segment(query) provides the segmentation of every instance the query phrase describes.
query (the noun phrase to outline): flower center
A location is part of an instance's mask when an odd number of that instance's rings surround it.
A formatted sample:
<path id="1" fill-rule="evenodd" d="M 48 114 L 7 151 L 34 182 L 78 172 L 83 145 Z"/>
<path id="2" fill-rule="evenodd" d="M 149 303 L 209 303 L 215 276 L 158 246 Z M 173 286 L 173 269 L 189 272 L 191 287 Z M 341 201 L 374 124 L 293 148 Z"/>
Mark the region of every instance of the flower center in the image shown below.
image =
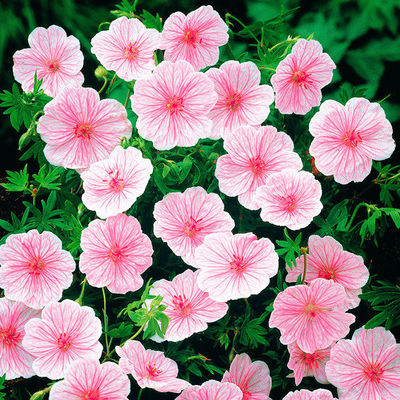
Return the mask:
<path id="1" fill-rule="evenodd" d="M 62 333 L 57 340 L 57 344 L 58 348 L 64 351 L 67 351 L 70 347 L 72 343 L 71 342 L 71 337 L 65 333 Z"/>
<path id="2" fill-rule="evenodd" d="M 293 195 L 288 195 L 287 197 L 283 197 L 282 200 L 283 205 L 286 210 L 291 212 L 294 211 L 297 205 L 297 201 L 295 196 Z"/>
<path id="3" fill-rule="evenodd" d="M 6 330 L 4 329 L 0 329 L 0 343 L 2 343 L 6 345 L 13 346 L 17 345 L 20 341 L 20 338 L 21 334 L 16 332 L 16 330 L 14 327 L 10 327 Z"/>
<path id="4" fill-rule="evenodd" d="M 88 124 L 76 124 L 74 128 L 74 134 L 77 138 L 90 139 L 92 132 L 92 127 Z"/>
<path id="5" fill-rule="evenodd" d="M 131 60 L 138 57 L 139 51 L 139 49 L 136 43 L 136 42 L 132 43 L 129 43 L 124 49 L 124 55 L 127 59 Z"/>
<path id="6" fill-rule="evenodd" d="M 116 263 L 120 261 L 123 257 L 123 253 L 121 248 L 117 245 L 113 245 L 110 249 L 109 254 L 109 256 L 114 263 Z"/>
<path id="7" fill-rule="evenodd" d="M 45 266 L 44 262 L 39 258 L 35 258 L 31 260 L 28 265 L 28 270 L 29 274 L 38 275 L 39 275 L 42 273 Z"/>
<path id="8" fill-rule="evenodd" d="M 158 377 L 163 371 L 158 369 L 155 362 L 148 362 L 146 369 L 148 373 L 148 377 L 151 378 Z"/>
<path id="9" fill-rule="evenodd" d="M 346 131 L 344 136 L 343 141 L 344 142 L 346 146 L 355 148 L 356 146 L 357 148 L 358 144 L 362 142 L 362 139 L 359 133 L 354 129 L 350 132 Z"/>
<path id="10" fill-rule="evenodd" d="M 169 110 L 170 115 L 172 115 L 176 114 L 184 108 L 183 102 L 183 98 L 182 97 L 172 96 L 174 97 L 170 97 L 167 101 L 167 105 L 166 105 L 168 112 Z"/>
<path id="11" fill-rule="evenodd" d="M 82 396 L 82 400 L 100 400 L 100 394 L 98 389 L 93 389 L 95 390 L 90 390 L 89 392 L 85 393 L 83 397 Z"/>
<path id="12" fill-rule="evenodd" d="M 48 61 L 48 69 L 50 73 L 53 73 L 59 70 L 59 64 L 55 61 Z"/>
<path id="13" fill-rule="evenodd" d="M 197 43 L 199 43 L 200 44 L 202 40 L 199 38 L 199 34 L 198 31 L 187 29 L 183 38 L 184 43 L 188 44 L 186 45 L 190 45 L 194 48 L 195 48 Z"/>
<path id="14" fill-rule="evenodd" d="M 309 76 L 306 72 L 302 71 L 295 71 L 292 76 L 292 81 L 300 87 L 305 87 L 303 88 L 307 89 L 306 83 L 307 85 L 307 80 Z"/>
<path id="15" fill-rule="evenodd" d="M 246 263 L 244 261 L 243 256 L 238 256 L 234 255 L 232 260 L 230 262 L 230 269 L 234 271 L 238 274 L 239 274 L 245 271 L 247 267 Z"/>
<path id="16" fill-rule="evenodd" d="M 180 316 L 184 317 L 188 316 L 191 312 L 192 309 L 188 299 L 187 300 L 185 296 L 179 295 L 178 296 L 174 295 L 172 301 L 174 305 L 174 311 L 180 311 Z"/>
<path id="17" fill-rule="evenodd" d="M 110 177 L 110 181 L 108 182 L 109 186 L 113 191 L 118 192 L 122 191 L 124 188 L 124 183 L 123 179 L 119 177 L 119 171 L 118 171 L 115 173 L 112 171 L 109 172 Z"/>
<path id="18" fill-rule="evenodd" d="M 384 372 L 383 368 L 380 367 L 380 365 L 375 365 L 373 364 L 364 369 L 364 373 L 367 378 L 376 383 L 380 383 L 379 382 L 381 379 Z"/>
<path id="19" fill-rule="evenodd" d="M 193 237 L 195 236 L 197 232 L 201 231 L 201 227 L 200 229 L 197 225 L 201 220 L 196 220 L 192 217 L 190 217 L 190 218 L 185 224 L 184 233 L 186 233 L 188 237 L 192 238 Z"/>
<path id="20" fill-rule="evenodd" d="M 331 270 L 319 270 L 318 274 L 318 278 L 321 278 L 329 280 L 335 278 L 335 272 Z"/>
<path id="21" fill-rule="evenodd" d="M 265 169 L 266 168 L 266 164 L 264 160 L 259 156 L 249 160 L 250 162 L 250 166 L 254 174 L 258 175 L 262 173 Z"/>
<path id="22" fill-rule="evenodd" d="M 235 93 L 231 95 L 227 97 L 226 96 L 225 103 L 228 109 L 233 111 L 237 110 L 241 103 L 242 98 L 241 94 Z"/>
<path id="23" fill-rule="evenodd" d="M 304 361 L 308 366 L 311 369 L 318 369 L 319 367 L 318 360 L 322 359 L 322 357 L 315 352 L 311 354 L 307 353 L 304 354 Z"/>
<path id="24" fill-rule="evenodd" d="M 304 312 L 309 316 L 312 318 L 316 317 L 320 310 L 328 311 L 332 311 L 333 310 L 329 308 L 325 308 L 317 306 L 311 303 L 307 305 L 306 305 L 304 309 Z"/>

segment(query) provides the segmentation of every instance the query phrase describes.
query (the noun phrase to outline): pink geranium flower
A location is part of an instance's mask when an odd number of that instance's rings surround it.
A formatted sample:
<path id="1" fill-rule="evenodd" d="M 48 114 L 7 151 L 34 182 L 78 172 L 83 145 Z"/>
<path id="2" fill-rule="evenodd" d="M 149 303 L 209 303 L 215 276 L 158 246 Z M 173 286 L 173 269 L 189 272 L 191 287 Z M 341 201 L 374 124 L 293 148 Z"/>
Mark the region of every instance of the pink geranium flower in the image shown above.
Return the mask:
<path id="1" fill-rule="evenodd" d="M 307 226 L 312 222 L 313 218 L 321 212 L 323 206 L 320 200 L 322 194 L 321 185 L 310 172 L 302 171 L 299 172 L 293 169 L 286 169 L 268 177 L 264 186 L 259 187 L 256 192 L 256 202 L 261 208 L 261 216 L 262 220 L 280 226 L 286 226 L 293 230 L 301 229 Z"/>
<path id="2" fill-rule="evenodd" d="M 218 100 L 209 115 L 213 122 L 212 133 L 212 138 L 225 138 L 233 131 L 237 128 L 244 125 L 257 126 L 261 124 L 267 117 L 269 113 L 269 106 L 274 102 L 274 94 L 272 88 L 268 85 L 260 85 L 261 74 L 256 65 L 252 62 L 241 63 L 230 60 L 221 65 L 219 69 L 215 68 L 210 69 L 205 73 L 213 82 L 218 96 Z"/>
<path id="3" fill-rule="evenodd" d="M 292 52 L 283 60 L 279 64 L 274 75 L 271 77 L 271 83 L 276 94 L 275 99 L 275 107 L 283 114 L 306 114 L 313 107 L 320 105 L 322 96 L 321 89 L 328 84 L 332 79 L 333 71 L 336 67 L 334 63 L 328 54 L 322 52 L 322 47 L 318 41 L 299 39 L 293 47 Z"/>
<path id="4" fill-rule="evenodd" d="M 278 256 L 275 252 L 273 243 L 267 238 L 258 239 L 253 233 L 238 234 L 234 235 L 230 233 L 216 233 L 205 238 L 203 244 L 197 248 L 195 255 L 195 267 L 199 268 L 198 283 L 200 289 L 208 293 L 211 298 L 218 301 L 225 301 L 248 297 L 259 293 L 268 286 L 271 277 L 278 272 Z"/>
<path id="5" fill-rule="evenodd" d="M 182 394 L 177 397 L 176 400 L 240 400 L 244 399 L 242 392 L 239 387 L 232 383 L 226 382 L 223 383 L 211 380 L 204 383 L 200 386 L 192 386 L 183 391 Z"/>
<path id="6" fill-rule="evenodd" d="M 347 305 L 351 308 L 357 307 L 361 299 L 357 296 L 361 293 L 361 288 L 367 283 L 369 276 L 368 270 L 365 266 L 362 257 L 343 250 L 342 245 L 333 238 L 328 236 L 322 238 L 313 234 L 309 239 L 308 244 L 309 252 L 307 255 L 307 268 L 305 281 L 308 282 L 318 278 L 331 279 L 344 287 L 347 295 Z M 304 258 L 303 254 L 300 258 L 296 259 L 296 266 L 292 270 L 289 266 L 285 266 L 288 272 L 286 279 L 287 282 L 296 282 L 299 275 L 304 273 Z"/>
<path id="7" fill-rule="evenodd" d="M 137 128 L 140 135 L 144 138 L 152 141 L 155 148 L 159 150 L 168 150 L 176 146 L 188 147 L 195 145 L 200 138 L 208 137 L 211 129 L 211 121 L 208 114 L 216 102 L 217 98 L 212 81 L 202 73 L 196 72 L 190 64 L 184 61 L 179 61 L 175 63 L 164 61 L 158 65 L 149 79 L 139 80 L 135 83 L 134 93 L 131 97 L 132 109 L 138 115 Z"/>
<path id="8" fill-rule="evenodd" d="M 137 198 L 143 194 L 151 175 L 153 168 L 150 160 L 143 158 L 141 151 L 133 147 L 129 147 L 124 150 L 120 145 L 113 150 L 108 159 L 97 162 L 91 165 L 89 169 L 85 171 L 81 174 L 84 192 L 82 196 L 82 203 L 90 210 L 95 211 L 100 218 L 106 218 L 128 210 L 135 202 Z"/>
<path id="9" fill-rule="evenodd" d="M 92 48 L 91 50 L 106 69 L 115 71 L 118 76 L 122 79 L 128 81 L 149 77 L 152 71 L 155 67 L 153 52 L 159 47 L 160 33 L 155 29 L 147 29 L 143 23 L 136 18 L 127 18 L 124 16 L 112 21 L 108 30 L 97 33 L 91 40 Z"/>
<path id="10" fill-rule="evenodd" d="M 244 353 L 239 355 L 236 355 L 231 364 L 230 370 L 225 372 L 223 376 L 222 382 L 229 382 L 237 385 L 243 393 L 243 400 L 270 400 L 269 394 L 271 389 L 272 382 L 269 369 L 266 363 L 259 361 L 251 362 L 250 357 Z"/>
<path id="11" fill-rule="evenodd" d="M 154 213 L 155 220 L 154 227 L 154 235 L 166 242 L 174 253 L 182 258 L 188 265 L 194 265 L 194 254 L 197 247 L 202 244 L 206 236 L 212 233 L 221 232 L 230 232 L 234 226 L 234 221 L 227 212 L 224 212 L 224 205 L 220 197 L 216 194 L 212 193 L 208 194 L 202 187 L 193 187 L 186 190 L 182 193 L 170 193 L 161 200 L 155 204 Z"/>
<path id="12" fill-rule="evenodd" d="M 140 342 L 133 340 L 128 340 L 121 349 L 118 345 L 115 350 L 120 357 L 119 364 L 123 372 L 127 374 L 131 374 L 135 379 L 141 388 L 148 387 L 160 392 L 171 392 L 178 393 L 190 385 L 189 382 L 177 378 L 178 370 L 176 362 L 166 357 L 163 352 L 150 350 L 146 350 Z"/>
<path id="13" fill-rule="evenodd" d="M 319 389 L 314 391 L 310 391 L 305 389 L 302 390 L 288 393 L 283 399 L 284 400 L 336 400 L 338 399 L 334 398 L 331 392 L 327 390 L 323 389 Z"/>
<path id="14" fill-rule="evenodd" d="M 85 306 L 81 307 L 78 303 L 70 300 L 65 300 L 60 303 L 51 303 L 44 308 L 42 314 L 42 319 L 34 318 L 29 321 L 25 326 L 26 335 L 23 339 L 23 346 L 36 357 L 33 363 L 33 369 L 38 376 L 47 377 L 54 380 L 64 377 L 66 371 L 73 361 L 83 359 L 89 360 L 90 359 L 98 360 L 101 356 L 102 346 L 98 340 L 102 333 L 101 322 L 95 315 L 93 309 Z"/>
<path id="15" fill-rule="evenodd" d="M 13 70 L 15 80 L 22 84 L 22 88 L 25 92 L 29 92 L 33 90 L 35 71 L 39 80 L 43 78 L 41 87 L 46 94 L 53 97 L 66 87 L 73 85 L 82 85 L 84 78 L 82 73 L 80 72 L 83 66 L 83 55 L 80 49 L 80 42 L 73 36 L 67 36 L 65 30 L 58 26 L 53 25 L 48 28 L 39 27 L 34 29 L 28 37 L 29 48 L 17 51 L 13 56 L 14 65 Z"/>
<path id="16" fill-rule="evenodd" d="M 179 60 L 184 60 L 192 64 L 195 69 L 199 70 L 208 66 L 213 65 L 219 60 L 219 47 L 227 43 L 229 38 L 227 33 L 228 27 L 217 12 L 210 6 L 203 6 L 191 12 L 186 16 L 181 12 L 175 12 L 168 17 L 165 22 L 161 37 L 160 49 L 165 50 L 165 59 L 175 62 Z"/>
<path id="17" fill-rule="evenodd" d="M 317 381 L 324 384 L 328 383 L 325 370 L 325 367 L 330 357 L 331 346 L 325 349 L 319 349 L 311 353 L 307 353 L 300 349 L 300 348 L 295 342 L 288 345 L 290 357 L 288 364 L 288 368 L 294 371 L 295 384 L 299 385 L 304 377 L 314 376 Z"/>
<path id="18" fill-rule="evenodd" d="M 125 294 L 129 291 L 136 291 L 144 284 L 141 274 L 151 266 L 153 250 L 151 242 L 147 235 L 142 233 L 140 223 L 135 217 L 119 214 L 108 218 L 105 222 L 97 219 L 89 223 L 89 226 L 82 231 L 81 240 L 81 247 L 83 251 L 80 257 L 79 269 L 85 273 L 89 284 L 95 287 L 106 287 L 113 293 Z"/>
<path id="19" fill-rule="evenodd" d="M 25 334 L 25 325 L 31 318 L 40 317 L 40 311 L 31 309 L 21 303 L 11 301 L 5 298 L 0 298 L 0 376 L 6 375 L 6 379 L 9 380 L 21 377 L 27 378 L 33 376 L 34 372 L 32 368 L 32 364 L 34 357 L 21 345 Z"/>
<path id="20" fill-rule="evenodd" d="M 337 183 L 346 184 L 352 181 L 357 182 L 362 182 L 371 171 L 372 165 L 372 160 L 383 160 L 389 158 L 395 149 L 395 143 L 392 137 L 392 126 L 385 116 L 384 109 L 377 103 L 370 103 L 366 98 L 351 98 L 345 106 L 333 100 L 326 101 L 322 104 L 319 112 L 311 119 L 309 129 L 314 138 L 310 147 L 310 153 L 315 159 L 315 165 L 320 172 L 325 175 L 332 175 Z"/>
<path id="21" fill-rule="evenodd" d="M 246 127 L 238 128 L 227 137 L 224 142 L 224 148 L 229 153 L 218 158 L 216 168 L 215 175 L 219 182 L 219 187 L 221 191 L 229 196 L 237 196 L 240 203 L 248 209 L 255 210 L 259 208 L 256 201 L 256 189 L 265 184 L 268 177 L 273 173 L 279 172 L 287 168 L 292 168 L 298 170 L 302 169 L 302 163 L 298 154 L 293 151 L 293 143 L 290 137 L 286 133 L 278 132 L 273 126 L 251 127 Z"/>
<path id="22" fill-rule="evenodd" d="M 0 287 L 4 289 L 5 296 L 11 300 L 20 301 L 32 308 L 40 309 L 49 303 L 60 299 L 63 291 L 71 285 L 73 277 L 72 273 L 76 267 L 74 259 L 69 252 L 62 249 L 62 242 L 55 234 L 46 231 L 40 234 L 36 229 L 25 233 L 10 235 L 4 245 L 0 246 Z"/>
<path id="23" fill-rule="evenodd" d="M 283 344 L 288 344 L 296 342 L 300 349 L 307 353 L 313 354 L 316 350 L 326 348 L 336 341 L 346 336 L 349 331 L 349 327 L 355 320 L 355 316 L 346 312 L 345 304 L 346 296 L 345 292 L 342 286 L 330 280 L 320 279 L 315 279 L 308 285 L 300 285 L 286 288 L 283 292 L 279 293 L 275 300 L 273 305 L 274 309 L 269 320 L 269 326 L 278 328 L 282 334 L 280 339 Z"/>
<path id="24" fill-rule="evenodd" d="M 130 138 L 132 127 L 130 122 L 127 118 L 127 113 L 122 104 L 115 100 L 109 99 L 100 100 L 99 94 L 93 88 L 71 87 L 64 90 L 54 99 L 47 104 L 44 109 L 44 115 L 39 119 L 37 130 L 41 137 L 46 143 L 44 153 L 47 159 L 51 164 L 74 169 L 85 169 L 95 162 L 107 158 L 111 152 L 120 142 L 123 137 Z"/>
<path id="25" fill-rule="evenodd" d="M 341 400 L 359 400 L 363 399 L 374 400 L 398 400 L 400 396 L 400 345 L 396 344 L 394 336 L 382 327 L 378 327 L 370 330 L 362 328 L 355 331 L 351 340 L 340 340 L 333 348 L 331 352 L 331 358 L 326 367 L 326 371 L 329 382 L 338 387 L 338 391 Z"/>
<path id="26" fill-rule="evenodd" d="M 198 273 L 187 269 L 185 272 L 176 276 L 172 281 L 162 280 L 155 282 L 150 292 L 151 295 L 161 295 L 163 298 L 162 303 L 167 307 L 164 312 L 169 318 L 169 324 L 165 335 L 165 339 L 171 341 L 179 341 L 189 337 L 194 333 L 203 331 L 207 329 L 207 323 L 214 322 L 221 318 L 226 314 L 228 307 L 226 303 L 218 302 L 209 298 L 208 294 L 199 289 L 196 280 Z"/>

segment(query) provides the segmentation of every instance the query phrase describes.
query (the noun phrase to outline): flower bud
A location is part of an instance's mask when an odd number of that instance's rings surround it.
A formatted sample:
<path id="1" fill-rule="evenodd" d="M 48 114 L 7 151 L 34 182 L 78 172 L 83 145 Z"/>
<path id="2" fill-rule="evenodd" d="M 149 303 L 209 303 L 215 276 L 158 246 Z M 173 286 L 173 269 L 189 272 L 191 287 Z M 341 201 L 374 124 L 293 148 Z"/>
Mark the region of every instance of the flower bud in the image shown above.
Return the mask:
<path id="1" fill-rule="evenodd" d="M 96 77 L 100 80 L 105 78 L 108 74 L 108 72 L 104 67 L 100 65 L 95 69 L 95 73 L 94 73 Z"/>

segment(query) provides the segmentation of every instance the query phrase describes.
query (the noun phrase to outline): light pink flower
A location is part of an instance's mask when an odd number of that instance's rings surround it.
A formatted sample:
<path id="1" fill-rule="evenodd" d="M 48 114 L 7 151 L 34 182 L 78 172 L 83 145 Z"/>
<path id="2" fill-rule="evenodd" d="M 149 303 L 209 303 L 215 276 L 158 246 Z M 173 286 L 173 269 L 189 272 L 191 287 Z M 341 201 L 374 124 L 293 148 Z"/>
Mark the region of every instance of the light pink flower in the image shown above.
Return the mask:
<path id="1" fill-rule="evenodd" d="M 30 318 L 40 317 L 40 311 L 31 309 L 21 303 L 11 301 L 5 298 L 0 298 L 0 376 L 6 375 L 6 380 L 14 379 L 20 377 L 28 378 L 34 375 L 32 367 L 33 357 L 22 345 L 22 340 L 25 334 L 24 326 Z"/>
<path id="2" fill-rule="evenodd" d="M 132 129 L 131 123 L 127 118 L 126 109 L 118 101 L 111 99 L 100 100 L 99 94 L 93 88 L 71 87 L 64 90 L 45 106 L 43 115 L 39 120 L 37 130 L 41 137 L 46 143 L 44 153 L 47 159 L 51 164 L 74 169 L 84 169 L 94 162 L 107 158 L 111 152 L 120 142 L 123 137 L 130 138 Z"/>
<path id="3" fill-rule="evenodd" d="M 293 230 L 301 229 L 307 226 L 312 222 L 313 218 L 321 212 L 323 206 L 320 200 L 322 193 L 321 185 L 315 178 L 313 174 L 305 171 L 297 171 L 293 169 L 286 169 L 268 177 L 264 186 L 259 187 L 256 191 L 256 202 L 261 208 L 261 216 L 262 220 L 280 226 L 286 226 Z"/>
<path id="4" fill-rule="evenodd" d="M 236 355 L 231 364 L 230 370 L 225 372 L 223 376 L 222 382 L 229 382 L 237 385 L 241 390 L 243 394 L 243 400 L 270 400 L 269 394 L 271 389 L 272 382 L 269 369 L 266 363 L 259 361 L 251 362 L 250 357 L 244 353 L 239 355 Z"/>
<path id="5" fill-rule="evenodd" d="M 177 397 L 176 400 L 240 400 L 244 399 L 242 392 L 239 387 L 232 383 L 226 382 L 223 383 L 211 380 L 204 383 L 200 386 L 192 386 L 183 391 L 182 394 Z"/>
<path id="6" fill-rule="evenodd" d="M 120 145 L 113 150 L 108 159 L 97 162 L 91 165 L 88 170 L 84 171 L 81 175 L 84 192 L 82 196 L 82 203 L 90 210 L 95 211 L 100 218 L 106 218 L 128 210 L 135 202 L 137 198 L 143 194 L 151 175 L 153 168 L 150 160 L 142 157 L 142 153 L 137 149 L 133 147 L 129 147 L 124 150 Z"/>
<path id="7" fill-rule="evenodd" d="M 127 18 L 124 16 L 112 21 L 108 30 L 97 33 L 91 40 L 92 49 L 91 50 L 106 69 L 115 71 L 120 78 L 126 81 L 130 81 L 149 77 L 152 71 L 155 67 L 153 52 L 159 47 L 160 33 L 155 29 L 147 29 L 143 23 L 136 18 Z"/>
<path id="8" fill-rule="evenodd" d="M 105 222 L 97 219 L 89 223 L 89 226 L 82 231 L 81 240 L 81 247 L 83 251 L 80 257 L 79 269 L 85 273 L 89 284 L 95 287 L 106 287 L 113 293 L 125 294 L 129 291 L 136 291 L 144 284 L 141 274 L 151 266 L 153 250 L 150 239 L 143 233 L 139 222 L 135 217 L 119 214 L 108 218 Z"/>
<path id="9" fill-rule="evenodd" d="M 29 321 L 25 326 L 26 335 L 23 339 L 23 346 L 36 357 L 33 363 L 33 369 L 38 376 L 47 377 L 54 380 L 64 377 L 66 371 L 73 361 L 83 359 L 87 360 L 92 359 L 97 360 L 101 357 L 102 346 L 98 340 L 102 333 L 101 322 L 95 315 L 93 309 L 85 306 L 81 307 L 78 303 L 70 300 L 65 300 L 60 303 L 51 303 L 44 308 L 42 314 L 42 319 L 34 318 Z"/>
<path id="10" fill-rule="evenodd" d="M 314 138 L 310 147 L 310 153 L 315 159 L 315 165 L 320 172 L 325 175 L 332 175 L 337 183 L 346 184 L 352 181 L 357 182 L 363 181 L 370 172 L 372 167 L 372 160 L 383 160 L 389 158 L 395 149 L 395 143 L 392 137 L 392 126 L 385 116 L 384 109 L 377 103 L 370 103 L 366 98 L 351 98 L 345 106 L 333 100 L 325 101 L 321 106 L 319 112 L 314 115 L 310 122 L 309 129 L 311 134 Z"/>
<path id="11" fill-rule="evenodd" d="M 361 288 L 367 283 L 369 276 L 368 270 L 365 266 L 362 257 L 343 250 L 342 245 L 333 238 L 328 236 L 322 238 L 313 234 L 309 239 L 308 244 L 309 251 L 307 258 L 306 283 L 318 278 L 331 279 L 344 287 L 347 297 L 347 305 L 351 308 L 357 307 L 360 302 L 358 295 L 362 292 Z M 296 266 L 291 270 L 289 266 L 285 266 L 288 272 L 286 279 L 287 282 L 296 282 L 299 275 L 304 273 L 304 258 L 303 254 L 300 258 L 296 259 Z"/>
<path id="12" fill-rule="evenodd" d="M 161 295 L 163 298 L 162 303 L 167 307 L 164 313 L 170 318 L 168 327 L 165 335 L 165 339 L 171 341 L 179 341 L 189 337 L 194 333 L 203 331 L 207 329 L 207 323 L 213 322 L 218 320 L 226 314 L 228 307 L 226 303 L 218 302 L 209 298 L 208 294 L 199 289 L 196 279 L 198 274 L 190 270 L 184 272 L 176 276 L 171 282 L 164 279 L 155 282 L 150 292 L 151 295 Z"/>
<path id="13" fill-rule="evenodd" d="M 216 233 L 205 238 L 203 244 L 197 248 L 195 255 L 195 267 L 199 268 L 198 283 L 200 289 L 208 293 L 211 298 L 218 301 L 225 301 L 248 297 L 259 293 L 268 286 L 271 277 L 277 273 L 279 261 L 272 242 L 266 238 L 259 239 L 252 233 L 239 234 L 233 235 L 229 233 Z"/>
<path id="14" fill-rule="evenodd" d="M 216 194 L 212 193 L 208 194 L 202 187 L 193 187 L 187 189 L 182 193 L 169 193 L 160 201 L 155 204 L 154 211 L 155 222 L 154 225 L 154 235 L 166 242 L 173 252 L 184 260 L 188 265 L 194 265 L 194 257 L 195 249 L 203 243 L 205 237 L 212 233 L 221 232 L 230 232 L 234 226 L 234 221 L 228 213 L 223 211 L 224 205 L 220 197 Z"/>
<path id="15" fill-rule="evenodd" d="M 33 90 L 35 71 L 39 80 L 43 78 L 43 82 L 41 86 L 45 93 L 53 97 L 66 87 L 73 85 L 82 85 L 84 78 L 82 73 L 80 72 L 83 66 L 83 55 L 80 49 L 80 42 L 73 36 L 67 36 L 65 30 L 58 26 L 53 25 L 48 28 L 39 27 L 34 29 L 28 37 L 29 48 L 17 51 L 13 56 L 14 63 L 13 68 L 14 77 L 16 81 L 22 84 L 22 88 L 25 92 L 29 92 Z"/>
<path id="16" fill-rule="evenodd" d="M 229 38 L 227 33 L 228 27 L 217 12 L 210 6 L 203 6 L 191 12 L 186 16 L 181 12 L 176 12 L 172 14 L 166 19 L 161 36 L 161 40 L 160 49 L 165 50 L 164 59 L 175 62 L 179 60 L 184 60 L 192 64 L 195 69 L 199 70 L 216 63 L 219 58 L 219 47 L 226 44 Z"/>
<path id="17" fill-rule="evenodd" d="M 398 400 L 400 396 L 400 345 L 396 343 L 394 336 L 382 327 L 378 327 L 370 330 L 362 328 L 355 331 L 351 340 L 340 340 L 333 348 L 331 352 L 331 358 L 326 367 L 326 371 L 329 382 L 338 387 L 339 396 L 341 400 L 359 400 L 363 399 L 374 400 Z"/>
<path id="18" fill-rule="evenodd" d="M 212 133 L 210 137 L 217 138 L 221 137 L 225 138 L 236 129 L 243 125 L 257 126 L 261 124 L 267 117 L 269 113 L 269 106 L 274 102 L 274 94 L 272 88 L 268 85 L 260 85 L 261 74 L 256 65 L 252 62 L 241 63 L 230 60 L 221 65 L 219 69 L 215 68 L 210 69 L 205 73 L 213 82 L 218 96 L 218 100 L 209 115 L 213 122 Z"/>
<path id="19" fill-rule="evenodd" d="M 149 79 L 139 80 L 135 83 L 134 93 L 131 97 L 132 110 L 138 115 L 137 128 L 140 135 L 144 138 L 152 141 L 155 148 L 159 150 L 169 150 L 176 146 L 188 147 L 195 145 L 200 138 L 208 137 L 211 129 L 211 121 L 208 114 L 216 102 L 217 98 L 212 81 L 202 73 L 196 72 L 190 64 L 184 61 L 179 61 L 175 63 L 164 61 L 158 65 Z"/>
<path id="20" fill-rule="evenodd" d="M 256 201 L 256 189 L 265 184 L 268 177 L 273 173 L 279 172 L 287 168 L 292 168 L 298 170 L 302 169 L 302 162 L 298 154 L 293 151 L 293 143 L 290 137 L 286 134 L 278 131 L 273 126 L 251 127 L 246 126 L 237 129 L 228 136 L 224 141 L 224 147 L 228 154 L 219 157 L 217 161 L 215 175 L 219 182 L 219 187 L 221 191 L 229 196 L 237 196 L 240 203 L 248 209 L 255 210 L 259 208 Z"/>
<path id="21" fill-rule="evenodd" d="M 334 398 L 331 392 L 327 390 L 323 389 L 319 389 L 311 392 L 311 391 L 305 389 L 301 389 L 303 390 L 288 393 L 283 399 L 284 400 L 336 400 L 338 399 Z"/>
<path id="22" fill-rule="evenodd" d="M 178 393 L 190 385 L 189 382 L 177 378 L 178 370 L 176 362 L 166 357 L 162 351 L 146 350 L 139 341 L 132 340 L 128 340 L 121 349 L 118 345 L 115 350 L 120 357 L 119 364 L 123 372 L 127 374 L 131 374 L 141 388 L 148 387 L 160 392 L 171 392 Z"/>
<path id="23" fill-rule="evenodd" d="M 49 303 L 60 299 L 63 291 L 71 285 L 75 268 L 75 261 L 69 252 L 62 249 L 62 241 L 51 232 L 40 233 L 36 230 L 30 230 L 30 232 L 10 235 L 7 239 L 6 243 L 0 246 L 0 287 L 4 289 L 5 295 L 8 299 L 22 302 L 31 308 L 40 309 Z"/>
<path id="24" fill-rule="evenodd" d="M 317 381 L 324 384 L 328 383 L 325 370 L 326 364 L 330 357 L 331 346 L 325 349 L 319 349 L 311 353 L 307 353 L 301 350 L 295 342 L 288 345 L 290 357 L 288 364 L 288 368 L 294 371 L 295 384 L 299 385 L 304 377 L 314 376 Z"/>
<path id="25" fill-rule="evenodd" d="M 283 344 L 288 344 L 296 342 L 300 349 L 307 353 L 313 353 L 317 350 L 326 348 L 336 341 L 346 336 L 349 331 L 349 327 L 355 320 L 355 316 L 346 312 L 345 303 L 346 295 L 342 286 L 330 280 L 320 279 L 315 279 L 308 285 L 299 285 L 287 288 L 282 292 L 277 295 L 273 305 L 274 309 L 269 320 L 269 326 L 278 328 L 282 334 L 280 339 Z"/>
<path id="26" fill-rule="evenodd" d="M 313 107 L 320 105 L 322 96 L 321 89 L 332 81 L 333 70 L 336 66 L 328 54 L 322 52 L 322 47 L 318 41 L 300 39 L 293 47 L 291 53 L 282 60 L 277 67 L 276 72 L 270 80 L 275 92 L 275 107 L 283 114 L 306 114 Z"/>

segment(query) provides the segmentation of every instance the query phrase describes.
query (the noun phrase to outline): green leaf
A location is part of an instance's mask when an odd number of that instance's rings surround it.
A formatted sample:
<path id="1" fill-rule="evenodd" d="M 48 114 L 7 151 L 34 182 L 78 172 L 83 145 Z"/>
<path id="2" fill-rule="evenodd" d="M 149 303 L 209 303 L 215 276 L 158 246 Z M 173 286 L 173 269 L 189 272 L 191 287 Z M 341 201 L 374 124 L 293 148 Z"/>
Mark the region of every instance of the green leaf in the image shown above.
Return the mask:
<path id="1" fill-rule="evenodd" d="M 7 177 L 8 183 L 0 184 L 8 191 L 24 191 L 27 189 L 29 181 L 29 175 L 27 172 L 27 165 L 25 165 L 24 169 L 18 172 L 8 171 L 6 171 L 8 176 Z"/>
<path id="2" fill-rule="evenodd" d="M 45 165 L 40 168 L 37 174 L 33 174 L 33 179 L 40 185 L 38 186 L 45 188 L 49 190 L 60 190 L 61 182 L 57 181 L 60 176 L 60 172 L 62 171 L 62 167 L 54 167 L 49 165 Z"/>

